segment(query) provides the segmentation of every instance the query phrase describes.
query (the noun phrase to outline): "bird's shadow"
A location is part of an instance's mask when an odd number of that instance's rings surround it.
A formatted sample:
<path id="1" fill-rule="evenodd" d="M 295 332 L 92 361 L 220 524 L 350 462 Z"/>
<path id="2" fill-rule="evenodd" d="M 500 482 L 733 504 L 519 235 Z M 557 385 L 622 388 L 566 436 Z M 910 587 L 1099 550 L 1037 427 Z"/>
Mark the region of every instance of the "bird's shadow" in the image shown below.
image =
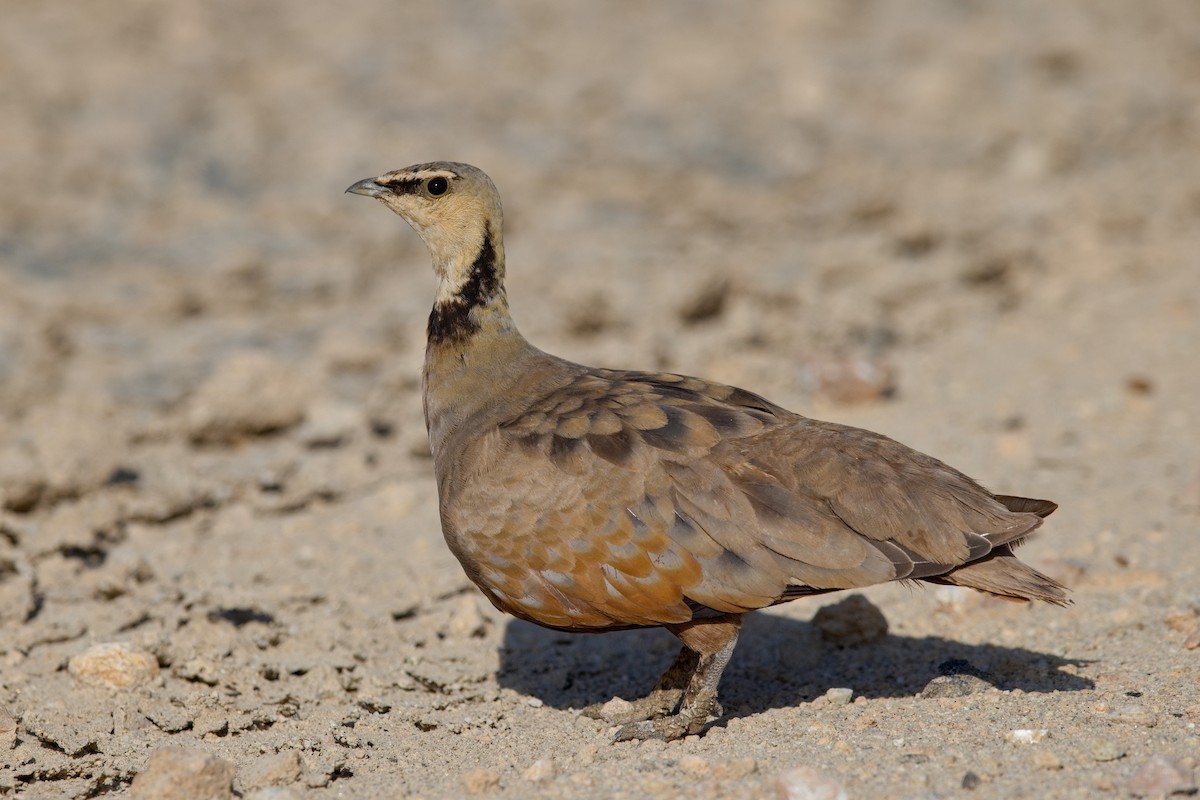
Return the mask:
<path id="1" fill-rule="evenodd" d="M 815 699 L 834 687 L 852 688 L 856 696 L 872 698 L 916 696 L 934 677 L 955 672 L 973 672 L 1001 690 L 1020 689 L 1027 692 L 1079 691 L 1094 688 L 1092 680 L 1062 670 L 1063 666 L 1087 663 L 1027 649 L 987 644 L 967 644 L 938 637 L 912 637 L 890 634 L 875 643 L 846 647 L 826 643 L 813 623 L 767 614 L 747 615 L 738 646 L 721 682 L 721 700 L 729 716 L 746 716 Z M 679 641 L 663 630 L 638 630 L 599 635 L 578 635 L 550 630 L 519 620 L 509 620 L 500 652 L 499 685 L 535 697 L 555 709 L 579 708 L 616 697 L 635 699 L 647 693 L 679 649 Z"/>

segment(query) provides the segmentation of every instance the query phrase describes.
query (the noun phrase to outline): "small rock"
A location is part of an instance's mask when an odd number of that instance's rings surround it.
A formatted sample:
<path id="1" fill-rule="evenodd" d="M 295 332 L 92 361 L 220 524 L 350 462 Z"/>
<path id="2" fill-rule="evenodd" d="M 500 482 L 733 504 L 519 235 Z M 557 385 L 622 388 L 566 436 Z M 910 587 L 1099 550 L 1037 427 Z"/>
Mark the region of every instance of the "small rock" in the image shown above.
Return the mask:
<path id="1" fill-rule="evenodd" d="M 803 387 L 812 394 L 821 396 L 835 403 L 848 405 L 872 402 L 893 397 L 897 387 L 896 372 L 892 366 L 866 357 L 843 358 L 827 357 L 809 359 L 801 368 L 799 378 Z"/>
<path id="2" fill-rule="evenodd" d="M 240 781 L 242 787 L 248 790 L 255 790 L 270 787 L 284 787 L 297 781 L 301 773 L 301 764 L 299 753 L 294 750 L 284 750 L 277 753 L 262 756 L 249 763 L 241 770 Z"/>
<path id="3" fill-rule="evenodd" d="M 599 754 L 600 750 L 598 746 L 594 744 L 589 744 L 584 746 L 577 752 L 576 757 L 577 762 L 581 765 L 587 766 L 593 764 Z"/>
<path id="4" fill-rule="evenodd" d="M 307 761 L 304 771 L 304 785 L 311 789 L 319 789 L 328 786 L 332 779 L 332 775 L 336 768 L 331 759 L 318 757 L 319 748 L 314 749 L 312 740 L 304 740 L 303 748 L 312 752 L 312 756 Z"/>
<path id="5" fill-rule="evenodd" d="M 200 748 L 169 746 L 160 748 L 152 753 L 146 766 L 133 780 L 129 792 L 130 800 L 225 800 L 232 796 L 232 782 L 236 771 L 234 765 L 212 755 Z"/>
<path id="6" fill-rule="evenodd" d="M 77 680 L 86 685 L 123 689 L 149 682 L 159 677 L 159 668 L 156 658 L 146 651 L 134 649 L 123 643 L 101 643 L 71 658 L 68 664 L 69 673 Z"/>
<path id="7" fill-rule="evenodd" d="M 223 737 L 228 734 L 230 728 L 228 711 L 219 707 L 202 707 L 193 714 L 191 727 L 194 734 L 200 738 L 210 734 Z"/>
<path id="8" fill-rule="evenodd" d="M 154 726 L 148 718 L 123 704 L 114 707 L 111 714 L 112 720 L 112 735 L 120 737 L 150 731 Z"/>
<path id="9" fill-rule="evenodd" d="M 532 708 L 540 708 L 544 706 L 544 701 L 540 699 L 535 697 L 531 697 L 525 701 L 526 705 Z"/>
<path id="10" fill-rule="evenodd" d="M 139 705 L 138 711 L 159 729 L 166 733 L 178 733 L 192 727 L 192 712 L 180 702 L 173 702 L 165 698 L 157 697 L 143 705 Z"/>
<path id="11" fill-rule="evenodd" d="M 818 628 L 825 641 L 844 646 L 860 645 L 879 641 L 887 634 L 888 623 L 881 611 L 864 596 L 860 594 L 854 594 L 837 603 L 823 607 L 813 616 L 813 622 Z"/>
<path id="12" fill-rule="evenodd" d="M 1043 740 L 1048 734 L 1048 729 L 1017 729 L 1011 731 L 1005 735 L 1007 741 L 1017 744 L 1034 744 Z"/>
<path id="13" fill-rule="evenodd" d="M 961 783 L 961 787 L 966 790 L 975 790 L 982 782 L 982 781 L 978 774 L 972 771 L 968 771 L 963 776 Z"/>
<path id="14" fill-rule="evenodd" d="M 728 278 L 724 276 L 714 276 L 707 280 L 695 294 L 678 309 L 678 316 L 683 323 L 692 325 L 719 317 L 724 309 L 730 293 L 731 284 Z"/>
<path id="15" fill-rule="evenodd" d="M 1185 633 L 1191 631 L 1196 628 L 1197 622 L 1197 616 L 1192 610 L 1187 610 L 1174 609 L 1166 612 L 1164 616 L 1164 622 L 1169 629 L 1181 633 Z"/>
<path id="16" fill-rule="evenodd" d="M 308 448 L 326 448 L 339 446 L 349 441 L 362 425 L 362 415 L 357 407 L 345 403 L 329 402 L 316 402 L 311 408 L 298 432 L 299 440 Z"/>
<path id="17" fill-rule="evenodd" d="M 565 325 L 569 333 L 580 338 L 592 337 L 610 327 L 616 322 L 611 303 L 607 295 L 600 292 L 583 291 L 575 294 L 565 304 Z"/>
<path id="18" fill-rule="evenodd" d="M 291 787 L 277 786 L 273 786 L 256 790 L 245 796 L 245 800 L 303 800 L 303 795 L 297 790 Z"/>
<path id="19" fill-rule="evenodd" d="M 202 683 L 208 686 L 216 686 L 220 681 L 221 669 L 216 663 L 205 657 L 199 656 L 172 665 L 171 672 L 176 676 L 192 682 Z"/>
<path id="20" fill-rule="evenodd" d="M 642 775 L 637 791 L 638 796 L 647 800 L 674 800 L 677 796 L 677 788 L 671 783 L 662 779 L 652 773 Z"/>
<path id="21" fill-rule="evenodd" d="M 990 684 L 994 683 L 996 679 L 992 674 L 977 667 L 969 661 L 965 659 L 949 659 L 938 664 L 938 670 L 939 674 L 946 676 L 965 674 L 974 676 L 986 681 Z"/>
<path id="22" fill-rule="evenodd" d="M 1154 755 L 1144 764 L 1136 770 L 1130 779 L 1128 785 L 1130 793 L 1137 797 L 1165 798 L 1175 794 L 1185 795 L 1196 793 L 1197 787 L 1190 770 L 1161 755 Z"/>
<path id="23" fill-rule="evenodd" d="M 639 751 L 644 754 L 650 753 L 650 754 L 662 752 L 666 749 L 667 745 L 663 739 L 653 738 L 649 738 L 641 741 L 637 746 Z"/>
<path id="24" fill-rule="evenodd" d="M 310 392 L 307 382 L 301 379 L 297 369 L 261 353 L 245 352 L 230 356 L 190 398 L 185 423 L 190 437 L 193 441 L 205 443 L 229 443 L 245 437 L 281 430 L 294 426 L 304 418 Z"/>
<path id="25" fill-rule="evenodd" d="M 718 765 L 713 771 L 713 776 L 719 780 L 739 780 L 756 772 L 758 767 L 757 762 L 753 757 L 744 757 L 730 760 Z"/>
<path id="26" fill-rule="evenodd" d="M 1047 770 L 1059 770 L 1063 768 L 1062 762 L 1055 752 L 1047 749 L 1036 749 L 1033 754 L 1032 761 L 1036 768 Z"/>
<path id="27" fill-rule="evenodd" d="M 551 759 L 538 759 L 531 764 L 521 775 L 524 780 L 537 783 L 550 781 L 556 777 L 557 773 L 557 768 L 555 762 Z"/>
<path id="28" fill-rule="evenodd" d="M 343 682 L 343 677 L 333 665 L 321 664 L 310 669 L 302 676 L 301 681 L 304 686 L 308 696 L 314 696 L 323 701 L 339 701 L 344 698 L 346 686 Z"/>
<path id="29" fill-rule="evenodd" d="M 974 675 L 963 673 L 949 675 L 941 675 L 930 680 L 922 690 L 920 694 L 922 698 L 946 698 L 961 697 L 989 690 L 993 688 L 988 682 Z"/>
<path id="30" fill-rule="evenodd" d="M 46 484 L 35 500 L 38 505 L 62 498 L 83 497 L 104 484 L 117 464 L 128 454 L 124 419 L 117 414 L 105 415 L 96 406 L 96 398 L 90 396 L 85 400 L 82 393 L 69 393 L 35 404 L 21 420 L 22 440 L 28 435 L 29 451 L 35 455 L 36 461 L 26 466 L 40 469 Z M 100 529 L 98 523 L 88 530 Z"/>
<path id="31" fill-rule="evenodd" d="M 487 621 L 480 610 L 476 594 L 468 594 L 460 597 L 448 623 L 449 631 L 456 636 L 465 637 L 482 637 L 486 635 Z"/>
<path id="32" fill-rule="evenodd" d="M 826 698 L 831 705 L 846 705 L 851 702 L 853 695 L 853 689 L 849 688 L 830 688 L 825 695 Z"/>
<path id="33" fill-rule="evenodd" d="M 339 327 L 332 328 L 326 332 L 317 348 L 316 359 L 326 363 L 330 370 L 342 372 L 367 372 L 376 368 L 389 355 L 389 350 L 378 338 L 359 331 Z"/>
<path id="34" fill-rule="evenodd" d="M 603 705 L 600 709 L 601 719 L 611 723 L 622 718 L 633 710 L 634 704 L 619 697 L 614 697 Z"/>
<path id="35" fill-rule="evenodd" d="M 1158 723 L 1158 716 L 1140 704 L 1125 704 L 1112 709 L 1103 715 L 1105 719 L 1114 722 L 1150 728 L 1155 727 Z"/>
<path id="36" fill-rule="evenodd" d="M 1152 379 L 1144 375 L 1130 375 L 1125 378 L 1125 387 L 1126 391 L 1133 395 L 1149 395 L 1154 393 L 1154 383 Z"/>
<path id="37" fill-rule="evenodd" d="M 42 498 L 47 486 L 47 478 L 35 448 L 27 442 L 16 444 L 0 448 L 0 508 L 22 513 L 32 510 Z"/>
<path id="38" fill-rule="evenodd" d="M 710 771 L 710 767 L 707 761 L 703 758 L 694 754 L 688 754 L 681 757 L 677 763 L 681 771 L 693 777 L 701 777 L 705 775 Z"/>
<path id="39" fill-rule="evenodd" d="M 959 586 L 939 585 L 932 589 L 934 598 L 940 608 L 948 611 L 963 612 L 972 606 L 978 605 L 980 600 L 983 595 L 975 590 Z"/>
<path id="40" fill-rule="evenodd" d="M 1093 739 L 1089 746 L 1089 751 L 1092 758 L 1099 762 L 1106 762 L 1118 760 L 1125 755 L 1125 751 L 1115 742 L 1109 739 Z"/>
<path id="41" fill-rule="evenodd" d="M 1192 650 L 1200 648 L 1200 628 L 1198 628 L 1190 634 L 1185 640 L 1183 644 L 1184 648 L 1188 650 Z"/>
<path id="42" fill-rule="evenodd" d="M 781 773 L 775 778 L 775 788 L 777 800 L 848 800 L 848 793 L 845 787 L 836 779 L 817 770 L 807 767 L 797 767 Z"/>
<path id="43" fill-rule="evenodd" d="M 477 768 L 464 773 L 462 777 L 462 782 L 468 794 L 481 794 L 498 788 L 500 781 L 499 775 L 495 771 L 482 768 Z"/>

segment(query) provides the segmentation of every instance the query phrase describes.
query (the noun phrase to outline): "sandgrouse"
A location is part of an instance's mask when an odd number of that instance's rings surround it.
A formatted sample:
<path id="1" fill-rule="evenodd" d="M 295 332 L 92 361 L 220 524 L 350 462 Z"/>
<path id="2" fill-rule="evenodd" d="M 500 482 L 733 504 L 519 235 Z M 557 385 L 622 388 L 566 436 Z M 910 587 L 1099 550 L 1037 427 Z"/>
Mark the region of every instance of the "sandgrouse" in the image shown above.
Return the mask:
<path id="1" fill-rule="evenodd" d="M 803 417 L 745 390 L 682 375 L 592 368 L 549 355 L 524 340 L 511 318 L 506 296 L 501 202 L 490 177 L 471 165 L 435 161 L 357 182 L 346 191 L 375 198 L 411 224 L 429 248 L 438 282 L 423 370 L 424 410 L 436 472 L 443 534 L 467 574 L 497 608 L 523 619 L 564 632 L 596 632 L 662 625 L 680 639 L 684 647 L 653 690 L 623 720 L 616 739 L 675 738 L 700 732 L 712 716 L 719 716 L 717 685 L 734 649 L 744 613 L 808 595 L 905 579 L 960 585 L 1008 598 L 1068 603 L 1064 587 L 1018 560 L 1012 552 L 1057 506 L 1049 501 L 993 494 L 959 471 L 880 434 Z"/>

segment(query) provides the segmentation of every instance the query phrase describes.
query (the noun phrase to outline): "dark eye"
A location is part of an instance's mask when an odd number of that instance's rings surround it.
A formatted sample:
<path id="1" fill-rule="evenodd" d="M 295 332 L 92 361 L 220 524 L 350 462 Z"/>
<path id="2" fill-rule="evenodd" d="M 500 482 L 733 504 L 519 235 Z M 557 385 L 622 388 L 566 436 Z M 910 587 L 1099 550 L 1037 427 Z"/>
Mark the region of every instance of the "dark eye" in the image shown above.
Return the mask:
<path id="1" fill-rule="evenodd" d="M 442 177 L 436 177 L 429 180 L 426 186 L 427 192 L 433 196 L 439 196 L 444 194 L 448 189 L 448 182 L 446 178 Z"/>

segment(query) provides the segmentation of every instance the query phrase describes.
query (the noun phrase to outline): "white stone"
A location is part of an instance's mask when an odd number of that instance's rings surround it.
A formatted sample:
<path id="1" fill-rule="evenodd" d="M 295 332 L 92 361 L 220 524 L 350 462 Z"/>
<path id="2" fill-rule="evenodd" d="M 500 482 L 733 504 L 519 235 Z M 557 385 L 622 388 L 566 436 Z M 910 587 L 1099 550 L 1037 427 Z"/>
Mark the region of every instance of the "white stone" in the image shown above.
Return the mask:
<path id="1" fill-rule="evenodd" d="M 797 767 L 779 774 L 775 780 L 776 797 L 780 800 L 848 800 L 849 795 L 845 787 L 836 779 L 817 770 L 807 767 Z"/>
<path id="2" fill-rule="evenodd" d="M 68 666 L 69 673 L 78 681 L 86 685 L 122 689 L 144 684 L 159 677 L 159 667 L 156 658 L 150 653 L 133 648 L 123 643 L 101 643 L 70 659 Z"/>

